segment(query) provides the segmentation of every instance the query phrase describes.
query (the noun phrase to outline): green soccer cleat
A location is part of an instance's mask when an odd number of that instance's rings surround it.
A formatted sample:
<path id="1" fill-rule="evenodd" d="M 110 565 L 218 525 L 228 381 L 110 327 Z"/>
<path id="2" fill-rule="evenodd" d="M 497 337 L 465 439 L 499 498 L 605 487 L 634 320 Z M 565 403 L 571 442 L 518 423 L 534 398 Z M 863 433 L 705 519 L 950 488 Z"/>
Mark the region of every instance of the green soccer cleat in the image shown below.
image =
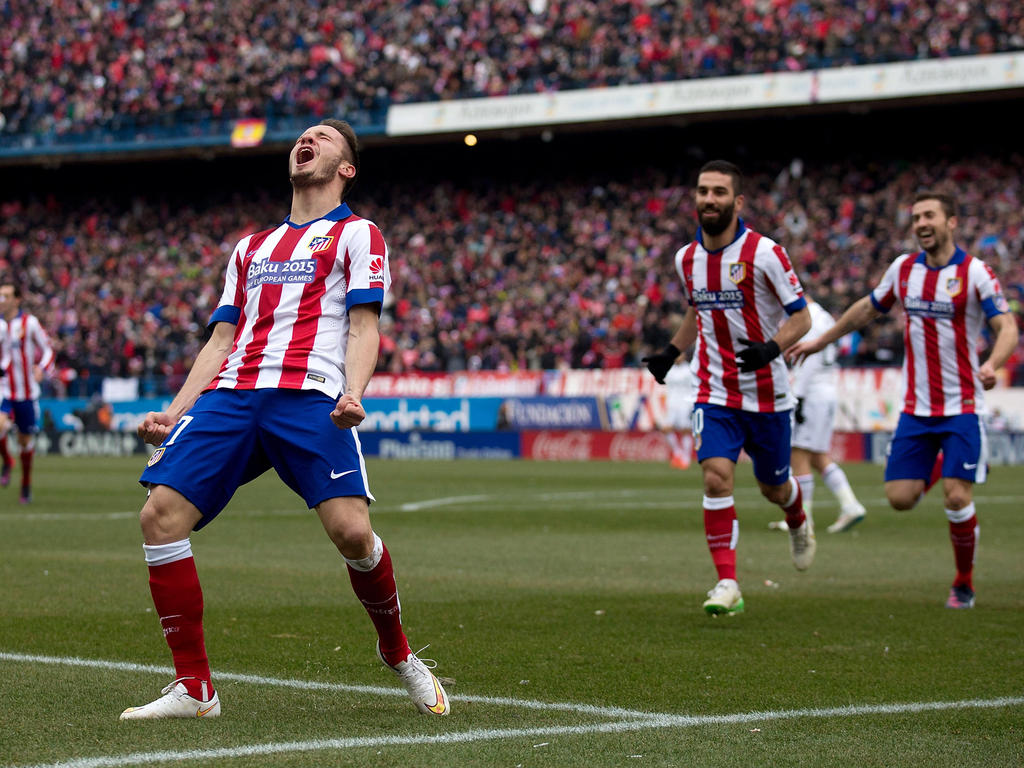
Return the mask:
<path id="1" fill-rule="evenodd" d="M 744 602 L 737 583 L 734 579 L 722 579 L 707 593 L 708 598 L 703 604 L 704 611 L 710 616 L 738 614 L 744 610 Z"/>

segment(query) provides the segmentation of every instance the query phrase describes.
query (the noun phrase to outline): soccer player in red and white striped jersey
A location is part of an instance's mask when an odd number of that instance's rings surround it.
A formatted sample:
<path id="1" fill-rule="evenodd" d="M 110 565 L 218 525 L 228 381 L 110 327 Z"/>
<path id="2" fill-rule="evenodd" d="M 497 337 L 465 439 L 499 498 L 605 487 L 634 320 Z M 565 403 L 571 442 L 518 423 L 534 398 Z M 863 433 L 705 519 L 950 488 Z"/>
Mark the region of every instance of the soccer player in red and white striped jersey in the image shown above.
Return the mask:
<path id="1" fill-rule="evenodd" d="M 359 158 L 356 134 L 346 122 L 330 119 L 303 131 L 288 155 L 293 191 L 291 213 L 279 226 L 242 238 L 228 261 L 222 298 L 211 319 L 212 336 L 199 354 L 184 385 L 165 412 L 148 414 L 139 428 L 140 437 L 157 447 L 139 481 L 151 490 L 140 516 L 152 596 L 175 664 L 176 678 L 153 703 L 124 710 L 121 719 L 193 718 L 218 716 L 222 707 L 213 686 L 204 642 L 202 594 L 188 536 L 216 518 L 239 486 L 271 468 L 319 514 L 325 530 L 345 560 L 351 584 L 378 632 L 377 656 L 398 674 L 420 713 L 446 715 L 449 700 L 438 680 L 411 650 L 401 624 L 401 609 L 389 552 L 371 527 L 369 515 L 370 490 L 356 427 L 367 415 L 360 401 L 376 365 L 379 345 L 379 317 L 390 282 L 387 246 L 376 225 L 355 215 L 343 199 L 357 176 Z"/>
<path id="2" fill-rule="evenodd" d="M 0 407 L 7 416 L 7 423 L 0 433 L 0 485 L 7 487 L 14 462 L 7 448 L 7 428 L 12 421 L 17 428 L 22 472 L 20 498 L 21 503 L 30 503 L 32 494 L 31 487 L 35 437 L 39 430 L 39 398 L 41 394 L 40 381 L 53 370 L 55 356 L 48 336 L 35 316 L 22 309 L 23 294 L 19 286 L 8 283 L 0 286 L 0 310 L 6 321 L 6 364 L 1 385 L 3 401 Z"/>
<path id="3" fill-rule="evenodd" d="M 1018 331 L 997 278 L 989 266 L 958 248 L 954 240 L 957 218 L 954 198 L 944 193 L 926 190 L 916 195 L 911 210 L 912 227 L 922 251 L 901 255 L 892 263 L 875 289 L 852 305 L 829 331 L 812 341 L 799 343 L 786 353 L 790 359 L 800 359 L 873 320 L 899 303 L 904 308 L 904 405 L 889 451 L 885 476 L 886 497 L 897 511 L 913 508 L 926 491 L 933 468 L 941 450 L 944 502 L 956 564 L 956 574 L 946 605 L 951 608 L 968 608 L 974 605 L 972 574 L 978 529 L 972 486 L 985 480 L 987 472 L 987 442 L 981 417 L 984 413 L 983 391 L 996 385 L 996 371 L 1003 366 L 1018 343 Z M 979 364 L 976 342 L 987 322 L 995 337 L 986 362 Z"/>
<path id="4" fill-rule="evenodd" d="M 701 168 L 694 193 L 700 224 L 696 240 L 678 251 L 674 261 L 690 306 L 667 349 L 643 360 L 661 384 L 674 359 L 694 342 L 695 403 L 691 427 L 703 475 L 705 534 L 719 578 L 703 608 L 711 615 L 740 612 L 744 606 L 736 578 L 736 552 L 738 525 L 733 495 L 735 466 L 742 449 L 752 457 L 756 479 L 762 495 L 785 510 L 794 565 L 801 571 L 811 566 L 816 545 L 812 526 L 802 508 L 800 487 L 790 473 L 791 396 L 788 372 L 779 352 L 805 334 L 811 323 L 800 283 L 782 246 L 748 228 L 739 216 L 744 204 L 741 172 L 727 161 L 712 161 Z"/>

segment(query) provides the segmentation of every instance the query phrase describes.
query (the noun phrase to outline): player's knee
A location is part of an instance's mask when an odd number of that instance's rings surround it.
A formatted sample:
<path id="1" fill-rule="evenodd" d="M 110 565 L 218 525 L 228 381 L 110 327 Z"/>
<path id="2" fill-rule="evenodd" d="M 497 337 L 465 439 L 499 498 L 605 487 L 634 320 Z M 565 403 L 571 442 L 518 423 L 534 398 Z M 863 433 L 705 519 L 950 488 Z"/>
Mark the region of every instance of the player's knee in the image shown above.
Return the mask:
<path id="1" fill-rule="evenodd" d="M 703 477 L 704 489 L 704 495 L 711 497 L 717 497 L 731 494 L 732 488 L 730 479 L 718 473 L 712 472 L 706 472 Z"/>
<path id="2" fill-rule="evenodd" d="M 159 545 L 182 540 L 188 536 L 200 518 L 197 512 L 187 504 L 175 504 L 175 499 L 154 489 L 140 512 L 140 525 L 145 543 L 151 545 Z"/>
<path id="3" fill-rule="evenodd" d="M 373 533 L 368 514 L 359 505 L 336 504 L 328 507 L 323 506 L 318 510 L 326 533 L 341 553 L 347 557 L 358 558 L 365 555 L 365 550 L 372 546 Z"/>
<path id="4" fill-rule="evenodd" d="M 907 511 L 913 508 L 917 503 L 920 497 L 920 493 L 915 494 L 911 494 L 904 491 L 887 491 L 886 494 L 888 502 L 892 508 L 898 511 Z"/>
<path id="5" fill-rule="evenodd" d="M 944 496 L 944 504 L 946 509 L 954 511 L 958 511 L 968 506 L 971 502 L 971 495 L 961 489 L 955 489 L 946 492 Z"/>
<path id="6" fill-rule="evenodd" d="M 767 500 L 774 504 L 781 506 L 787 503 L 792 493 L 791 485 L 788 482 L 780 486 L 771 486 L 759 483 L 759 487 L 762 494 Z"/>
<path id="7" fill-rule="evenodd" d="M 373 531 L 370 525 L 352 521 L 332 521 L 331 525 L 325 525 L 326 532 L 339 551 L 346 557 L 356 559 L 363 557 L 372 546 L 373 538 Z"/>

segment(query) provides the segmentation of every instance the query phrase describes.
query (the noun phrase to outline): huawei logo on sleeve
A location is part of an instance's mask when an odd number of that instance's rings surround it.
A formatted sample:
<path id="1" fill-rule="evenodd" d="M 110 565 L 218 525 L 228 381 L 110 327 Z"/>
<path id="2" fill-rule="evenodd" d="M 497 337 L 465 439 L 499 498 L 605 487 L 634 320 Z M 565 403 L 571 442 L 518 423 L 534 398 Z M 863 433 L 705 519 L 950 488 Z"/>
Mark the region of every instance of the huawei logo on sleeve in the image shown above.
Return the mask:
<path id="1" fill-rule="evenodd" d="M 374 257 L 369 264 L 369 284 L 371 288 L 384 288 L 384 277 L 383 273 L 384 267 L 384 261 L 383 257 Z"/>

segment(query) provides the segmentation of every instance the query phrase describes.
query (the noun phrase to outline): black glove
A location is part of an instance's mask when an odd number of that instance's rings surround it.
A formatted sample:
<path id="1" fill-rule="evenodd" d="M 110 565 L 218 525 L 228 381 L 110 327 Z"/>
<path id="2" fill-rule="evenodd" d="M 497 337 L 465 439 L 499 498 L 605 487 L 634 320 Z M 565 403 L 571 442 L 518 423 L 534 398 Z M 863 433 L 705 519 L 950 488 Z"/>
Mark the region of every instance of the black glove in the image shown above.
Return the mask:
<path id="1" fill-rule="evenodd" d="M 664 378 L 682 352 L 672 344 L 670 342 L 666 348 L 662 351 L 646 357 L 642 358 L 641 362 L 645 363 L 648 369 L 653 375 L 656 381 L 660 384 L 665 384 Z"/>
<path id="2" fill-rule="evenodd" d="M 766 342 L 752 342 L 741 337 L 738 342 L 748 345 L 746 349 L 737 352 L 736 356 L 741 360 L 740 371 L 745 373 L 755 371 L 767 365 L 779 355 L 781 350 L 773 339 Z"/>
<path id="3" fill-rule="evenodd" d="M 803 404 L 804 400 L 802 397 L 798 397 L 796 402 L 796 406 L 794 416 L 796 423 L 801 424 L 805 423 L 805 417 L 803 411 Z"/>

